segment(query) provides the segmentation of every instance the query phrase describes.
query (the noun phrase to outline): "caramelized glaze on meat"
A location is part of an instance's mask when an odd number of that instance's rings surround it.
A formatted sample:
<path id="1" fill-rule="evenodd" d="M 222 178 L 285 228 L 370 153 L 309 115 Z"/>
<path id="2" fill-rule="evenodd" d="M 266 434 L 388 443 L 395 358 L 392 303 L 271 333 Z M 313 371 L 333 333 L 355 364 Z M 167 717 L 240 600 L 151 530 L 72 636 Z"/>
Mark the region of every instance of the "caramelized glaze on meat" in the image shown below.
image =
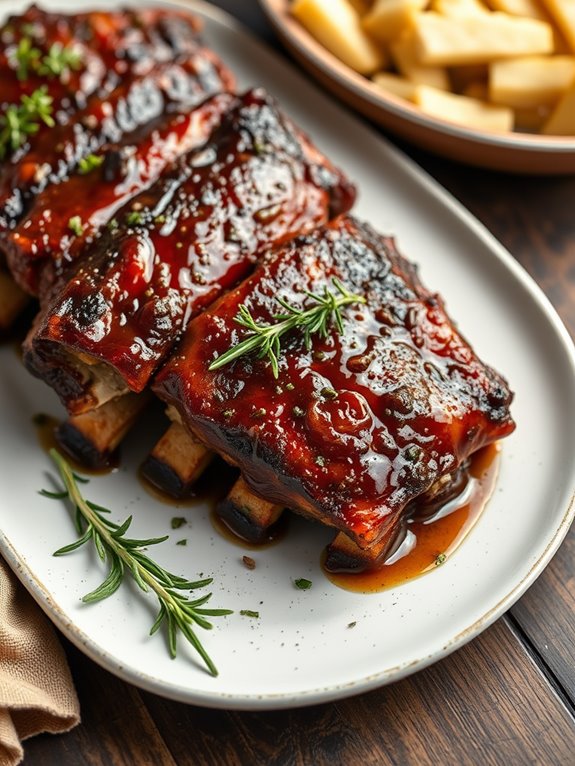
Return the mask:
<path id="1" fill-rule="evenodd" d="M 0 101 L 4 105 L 18 103 L 21 95 L 29 95 L 39 86 L 46 86 L 53 101 L 54 128 L 43 125 L 1 165 L 0 174 L 0 230 L 13 228 L 28 209 L 33 199 L 51 184 L 60 183 L 76 168 L 80 160 L 106 144 L 121 141 L 124 135 L 134 133 L 169 110 L 177 108 L 187 110 L 207 96 L 233 87 L 233 78 L 214 53 L 202 48 L 197 34 L 198 24 L 192 15 L 161 10 L 124 11 L 116 13 L 93 13 L 67 16 L 31 9 L 26 15 L 11 18 L 0 32 L 3 56 L 0 66 L 6 73 L 0 86 Z M 81 53 L 81 64 L 78 71 L 69 70 L 64 77 L 39 77 L 31 70 L 22 81 L 15 76 L 14 50 L 24 35 L 44 54 L 54 42 L 70 46 Z"/>
<path id="2" fill-rule="evenodd" d="M 452 475 L 467 457 L 481 447 L 510 433 L 515 428 L 508 409 L 512 396 L 503 378 L 480 361 L 446 314 L 441 298 L 421 285 L 416 269 L 398 253 L 393 240 L 350 218 L 342 217 L 324 228 L 298 239 L 269 256 L 252 276 L 192 322 L 179 349 L 158 376 L 153 390 L 177 409 L 189 430 L 240 468 L 248 484 L 261 497 L 311 515 L 346 532 L 362 547 L 369 547 L 389 533 L 404 509 L 446 475 Z M 344 307 L 345 327 L 341 336 L 332 328 L 325 340 L 315 335 L 308 351 L 298 330 L 283 340 L 277 381 L 267 360 L 247 355 L 211 373 L 208 365 L 249 332 L 233 321 L 243 303 L 260 323 L 272 323 L 279 310 L 278 296 L 298 308 L 308 307 L 310 299 L 305 290 L 321 294 L 335 276 L 352 292 L 365 297 L 367 303 Z"/>
<path id="3" fill-rule="evenodd" d="M 3 245 L 12 274 L 27 292 L 45 298 L 64 277 L 71 267 L 94 241 L 101 231 L 127 202 L 155 181 L 177 157 L 206 143 L 210 136 L 234 101 L 232 94 L 222 93 L 209 99 L 188 113 L 166 114 L 151 123 L 136 141 L 132 137 L 101 152 L 102 164 L 85 175 L 77 173 L 62 183 L 48 187 L 35 201 L 29 213 L 16 228 L 4 237 Z M 81 233 L 70 228 L 70 220 L 75 218 L 81 222 Z"/>
<path id="4" fill-rule="evenodd" d="M 354 188 L 277 108 L 274 101 L 259 89 L 242 96 L 205 147 L 182 158 L 147 191 L 135 198 L 117 218 L 119 227 L 107 232 L 45 313 L 28 342 L 25 358 L 30 370 L 55 386 L 69 410 L 77 412 L 94 406 L 93 395 L 86 390 L 86 379 L 64 358 L 70 351 L 110 365 L 130 389 L 140 392 L 168 353 L 191 317 L 244 276 L 261 250 L 325 223 L 330 216 L 349 209 L 354 199 Z"/>

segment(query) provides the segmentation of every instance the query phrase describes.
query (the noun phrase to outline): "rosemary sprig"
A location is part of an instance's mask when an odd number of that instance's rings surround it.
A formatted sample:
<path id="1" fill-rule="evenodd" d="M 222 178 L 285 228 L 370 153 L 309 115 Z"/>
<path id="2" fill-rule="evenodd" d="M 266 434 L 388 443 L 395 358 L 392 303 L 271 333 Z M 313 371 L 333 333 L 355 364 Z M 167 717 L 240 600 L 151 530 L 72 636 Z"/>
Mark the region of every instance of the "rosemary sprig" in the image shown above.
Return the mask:
<path id="1" fill-rule="evenodd" d="M 211 675 L 217 676 L 217 669 L 194 631 L 194 625 L 211 630 L 212 624 L 205 618 L 232 614 L 228 609 L 205 609 L 204 604 L 211 598 L 211 593 L 192 600 L 178 591 L 193 590 L 207 586 L 212 582 L 211 578 L 194 581 L 172 574 L 148 557 L 142 550 L 146 547 L 163 542 L 169 536 L 147 539 L 133 539 L 125 537 L 132 520 L 131 516 L 119 525 L 104 516 L 109 510 L 84 498 L 78 487 L 78 482 L 87 482 L 85 478 L 76 475 L 68 463 L 54 448 L 48 452 L 56 464 L 65 489 L 58 492 L 43 490 L 39 494 L 52 499 L 69 499 L 75 508 L 75 523 L 80 537 L 74 542 L 57 550 L 54 555 L 58 556 L 67 554 L 92 541 L 101 560 L 108 561 L 110 569 L 106 578 L 98 588 L 84 596 L 82 600 L 87 603 L 99 601 L 113 595 L 122 583 L 125 574 L 129 574 L 143 591 L 147 592 L 151 589 L 157 596 L 161 608 L 150 631 L 153 636 L 165 622 L 167 629 L 168 647 L 171 658 L 175 658 L 178 629 L 199 654 Z"/>
<path id="2" fill-rule="evenodd" d="M 285 334 L 297 328 L 303 331 L 305 346 L 309 350 L 311 346 L 311 336 L 317 334 L 321 338 L 327 338 L 329 325 L 333 321 L 338 332 L 343 333 L 343 318 L 341 312 L 342 307 L 350 304 L 367 302 L 364 297 L 349 292 L 337 278 L 331 278 L 336 292 L 332 292 L 326 287 L 322 295 L 305 290 L 306 294 L 316 305 L 302 311 L 291 305 L 283 298 L 275 298 L 287 312 L 272 316 L 276 323 L 272 324 L 257 323 L 244 303 L 239 306 L 239 312 L 234 321 L 250 331 L 246 338 L 226 351 L 210 364 L 209 370 L 215 370 L 246 354 L 256 353 L 258 358 L 268 357 L 275 379 L 279 377 L 279 362 L 281 339 Z"/>
<path id="3" fill-rule="evenodd" d="M 36 133 L 39 129 L 41 121 L 49 127 L 53 127 L 55 123 L 52 117 L 52 100 L 45 85 L 36 90 L 29 96 L 23 95 L 19 104 L 9 105 L 4 115 L 0 115 L 0 159 L 4 158 L 8 151 L 15 151 L 26 142 L 28 136 Z"/>

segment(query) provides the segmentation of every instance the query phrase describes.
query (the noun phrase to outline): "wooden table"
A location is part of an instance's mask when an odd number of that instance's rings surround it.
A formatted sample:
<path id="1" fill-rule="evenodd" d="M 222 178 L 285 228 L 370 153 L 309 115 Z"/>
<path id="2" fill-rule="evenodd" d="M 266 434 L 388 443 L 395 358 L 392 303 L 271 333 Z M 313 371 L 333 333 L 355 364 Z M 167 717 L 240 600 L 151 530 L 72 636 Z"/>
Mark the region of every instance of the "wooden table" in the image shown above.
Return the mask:
<path id="1" fill-rule="evenodd" d="M 128 685 L 104 671 L 64 640 L 81 702 L 83 724 L 61 737 L 42 736 L 26 743 L 26 763 L 37 765 L 77 766 L 84 763 L 106 766 L 248 764 L 362 765 L 411 764 L 423 765 L 470 764 L 575 764 L 575 527 L 544 574 L 510 612 L 473 642 L 438 664 L 394 685 L 349 700 L 290 711 L 251 713 L 212 711 L 168 701 Z M 575 176 L 562 178 L 515 177 L 463 167 L 406 147 L 401 147 L 478 217 L 526 268 L 550 298 L 573 335 L 575 331 Z M 272 34 L 253 0 L 219 0 L 216 4 L 235 14 L 260 34 L 271 39 Z M 565 413 L 566 427 L 573 427 L 575 413 Z"/>

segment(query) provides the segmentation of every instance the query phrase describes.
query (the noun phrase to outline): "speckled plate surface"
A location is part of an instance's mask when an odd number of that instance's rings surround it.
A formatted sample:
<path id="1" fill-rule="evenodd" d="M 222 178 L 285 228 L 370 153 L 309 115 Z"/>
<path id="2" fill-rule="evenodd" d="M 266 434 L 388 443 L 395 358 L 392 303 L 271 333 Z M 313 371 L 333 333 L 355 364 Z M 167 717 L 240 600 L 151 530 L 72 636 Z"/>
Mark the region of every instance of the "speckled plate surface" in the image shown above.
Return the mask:
<path id="1" fill-rule="evenodd" d="M 37 490 L 48 484 L 52 465 L 39 445 L 31 416 L 42 411 L 60 417 L 62 408 L 43 384 L 26 374 L 13 347 L 0 349 L 0 402 L 2 426 L 0 453 L 0 550 L 43 609 L 73 642 L 108 670 L 146 689 L 189 703 L 228 708 L 271 708 L 310 704 L 357 693 L 396 680 L 448 654 L 487 627 L 526 590 L 550 559 L 566 533 L 573 515 L 571 502 L 575 481 L 575 430 L 566 426 L 566 413 L 575 413 L 575 358 L 571 341 L 543 295 L 507 252 L 466 211 L 394 149 L 332 103 L 286 64 L 222 15 L 207 6 L 189 4 L 205 16 L 207 40 L 239 75 L 242 85 L 263 83 L 361 187 L 357 212 L 382 231 L 395 234 L 403 251 L 420 264 L 424 281 L 444 294 L 450 311 L 481 355 L 506 375 L 517 393 L 513 409 L 518 431 L 504 443 L 499 480 L 493 498 L 470 536 L 448 561 L 432 573 L 389 591 L 364 596 L 338 589 L 326 580 L 320 569 L 320 552 L 330 534 L 297 518 L 282 544 L 252 553 L 258 566 L 251 572 L 240 561 L 245 551 L 220 537 L 211 526 L 208 506 L 163 506 L 144 491 L 136 476 L 137 466 L 158 434 L 143 424 L 126 446 L 120 471 L 93 479 L 86 490 L 90 498 L 112 508 L 115 521 L 134 513 L 134 535 L 147 537 L 169 533 L 171 516 L 185 516 L 188 523 L 154 551 L 160 563 L 193 578 L 200 573 L 214 575 L 213 604 L 238 610 L 202 636 L 221 673 L 215 680 L 206 674 L 183 642 L 177 661 L 169 660 L 162 636 L 147 637 L 156 605 L 127 584 L 112 598 L 96 605 L 83 605 L 79 598 L 98 583 L 104 574 L 94 553 L 84 548 L 65 558 L 53 558 L 51 552 L 74 539 L 74 526 L 63 504 L 38 497 Z M 292 583 L 298 576 L 313 580 L 312 590 L 298 591 Z M 48 6 L 74 11 L 79 5 L 61 0 Z M 260 611 L 258 620 L 239 615 L 241 609 Z M 1 11 L 21 8 L 21 3 L 6 1 Z M 175 545 L 185 537 L 188 546 Z"/>

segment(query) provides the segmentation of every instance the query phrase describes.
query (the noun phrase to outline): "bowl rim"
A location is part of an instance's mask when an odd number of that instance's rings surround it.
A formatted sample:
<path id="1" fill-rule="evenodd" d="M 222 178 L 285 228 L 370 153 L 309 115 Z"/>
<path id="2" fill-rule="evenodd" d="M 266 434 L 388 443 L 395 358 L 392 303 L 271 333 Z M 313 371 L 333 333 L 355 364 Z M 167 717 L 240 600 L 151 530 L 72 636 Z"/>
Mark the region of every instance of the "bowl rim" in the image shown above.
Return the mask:
<path id="1" fill-rule="evenodd" d="M 357 97 L 369 102 L 372 107 L 386 111 L 399 119 L 405 120 L 417 127 L 437 132 L 449 137 L 497 148 L 523 152 L 542 152 L 549 155 L 569 153 L 575 155 L 575 137 L 549 136 L 534 133 L 508 132 L 484 132 L 465 127 L 442 119 L 423 114 L 416 106 L 378 88 L 369 78 L 354 71 L 318 42 L 288 11 L 289 0 L 259 0 L 261 7 L 279 34 L 305 58 L 326 76 L 335 80 L 343 88 L 351 92 Z"/>

